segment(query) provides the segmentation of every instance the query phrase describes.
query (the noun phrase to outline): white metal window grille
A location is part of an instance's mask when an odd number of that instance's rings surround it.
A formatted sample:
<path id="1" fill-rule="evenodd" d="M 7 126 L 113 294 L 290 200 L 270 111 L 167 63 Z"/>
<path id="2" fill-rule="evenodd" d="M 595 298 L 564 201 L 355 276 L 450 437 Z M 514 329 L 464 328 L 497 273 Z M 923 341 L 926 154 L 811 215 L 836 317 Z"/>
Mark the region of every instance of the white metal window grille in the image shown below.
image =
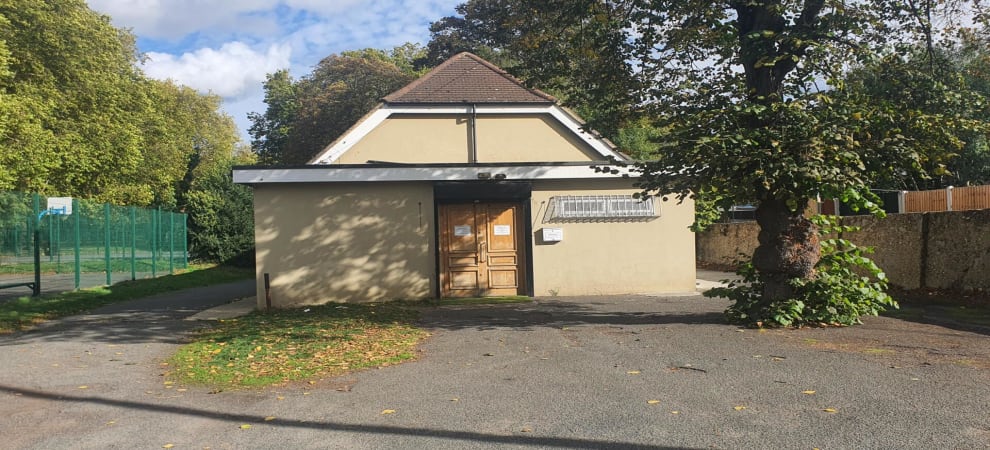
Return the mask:
<path id="1" fill-rule="evenodd" d="M 550 221 L 603 220 L 634 219 L 647 219 L 657 217 L 655 205 L 653 199 L 642 200 L 629 195 L 590 195 L 588 196 L 556 196 L 551 199 L 548 215 Z"/>

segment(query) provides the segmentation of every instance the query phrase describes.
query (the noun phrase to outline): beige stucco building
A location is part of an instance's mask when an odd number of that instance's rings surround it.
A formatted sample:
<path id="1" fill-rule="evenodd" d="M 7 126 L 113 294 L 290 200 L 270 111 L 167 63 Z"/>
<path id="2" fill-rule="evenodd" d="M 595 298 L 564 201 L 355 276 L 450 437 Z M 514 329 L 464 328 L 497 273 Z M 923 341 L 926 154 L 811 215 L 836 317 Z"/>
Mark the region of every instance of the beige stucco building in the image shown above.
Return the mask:
<path id="1" fill-rule="evenodd" d="M 686 292 L 695 290 L 694 239 L 688 227 L 693 220 L 693 203 L 633 198 L 635 175 L 624 168 L 597 172 L 592 166 L 626 158 L 607 141 L 583 129 L 580 121 L 546 94 L 526 87 L 500 69 L 467 52 L 452 58 L 415 82 L 383 99 L 383 103 L 303 167 L 239 167 L 234 169 L 234 181 L 254 186 L 256 251 L 259 307 L 266 301 L 265 276 L 269 277 L 271 302 L 278 307 L 325 303 L 495 295 L 589 295 Z"/>

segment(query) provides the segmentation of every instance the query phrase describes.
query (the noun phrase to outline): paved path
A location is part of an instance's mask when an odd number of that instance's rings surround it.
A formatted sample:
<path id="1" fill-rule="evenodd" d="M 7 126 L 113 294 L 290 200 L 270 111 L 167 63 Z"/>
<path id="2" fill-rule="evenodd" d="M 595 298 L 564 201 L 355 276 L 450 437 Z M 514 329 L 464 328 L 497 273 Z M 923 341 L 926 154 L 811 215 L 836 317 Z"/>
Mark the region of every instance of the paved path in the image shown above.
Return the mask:
<path id="1" fill-rule="evenodd" d="M 721 322 L 725 301 L 700 297 L 597 297 L 540 299 L 536 304 L 424 309 L 423 322 L 434 331 L 419 361 L 318 382 L 254 391 L 210 393 L 205 389 L 165 384 L 163 361 L 196 323 L 179 319 L 204 305 L 191 297 L 219 302 L 244 294 L 226 286 L 180 295 L 188 300 L 176 308 L 168 296 L 100 311 L 25 334 L 0 339 L 0 431 L 8 448 L 158 448 L 171 443 L 177 448 L 796 448 L 990 448 L 990 336 L 886 318 L 870 319 L 863 327 L 765 332 L 739 329 Z"/>

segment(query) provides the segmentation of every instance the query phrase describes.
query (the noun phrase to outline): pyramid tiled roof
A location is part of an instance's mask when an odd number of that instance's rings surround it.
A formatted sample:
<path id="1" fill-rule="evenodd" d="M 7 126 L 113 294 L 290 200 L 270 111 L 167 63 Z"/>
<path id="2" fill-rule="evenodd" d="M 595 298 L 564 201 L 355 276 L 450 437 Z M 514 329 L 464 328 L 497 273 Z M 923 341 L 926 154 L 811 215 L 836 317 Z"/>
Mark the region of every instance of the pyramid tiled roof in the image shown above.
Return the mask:
<path id="1" fill-rule="evenodd" d="M 471 53 L 463 52 L 452 57 L 417 80 L 385 97 L 384 101 L 389 104 L 511 104 L 515 103 L 538 104 L 555 104 L 555 98 L 538 90 L 529 88 L 500 68 Z"/>

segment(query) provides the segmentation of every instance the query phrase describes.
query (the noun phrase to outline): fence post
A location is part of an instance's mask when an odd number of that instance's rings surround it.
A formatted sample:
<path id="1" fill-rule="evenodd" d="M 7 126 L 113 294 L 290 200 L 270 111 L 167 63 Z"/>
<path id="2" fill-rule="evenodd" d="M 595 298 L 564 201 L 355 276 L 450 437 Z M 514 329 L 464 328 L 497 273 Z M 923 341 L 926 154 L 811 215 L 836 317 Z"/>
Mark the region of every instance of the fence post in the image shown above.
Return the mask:
<path id="1" fill-rule="evenodd" d="M 168 212 L 169 220 L 169 274 L 174 274 L 174 217 L 175 213 L 170 211 Z"/>
<path id="2" fill-rule="evenodd" d="M 949 185 L 946 189 L 946 199 L 947 211 L 953 211 L 953 208 L 952 195 L 954 187 Z"/>
<path id="3" fill-rule="evenodd" d="M 80 288 L 81 280 L 81 258 L 80 251 L 81 229 L 81 212 L 78 199 L 74 198 L 72 200 L 74 227 L 74 248 L 75 252 L 74 259 L 75 267 L 74 282 L 76 291 Z"/>
<path id="4" fill-rule="evenodd" d="M 131 259 L 130 263 L 131 273 L 131 281 L 136 280 L 136 208 L 130 205 L 129 209 L 131 232 Z"/>
<path id="5" fill-rule="evenodd" d="M 182 222 L 182 232 L 183 254 L 183 268 L 188 270 L 188 235 L 187 231 L 188 225 L 188 216 L 185 212 L 181 214 Z"/>
<path id="6" fill-rule="evenodd" d="M 152 221 L 151 225 L 152 231 L 152 241 L 151 245 L 152 249 L 152 278 L 157 278 L 157 248 L 158 238 L 157 234 L 158 228 L 158 215 L 159 209 L 155 208 L 157 209 L 152 210 Z"/>
<path id="7" fill-rule="evenodd" d="M 908 191 L 898 191 L 898 213 L 906 213 L 906 196 Z"/>
<path id="8" fill-rule="evenodd" d="M 40 199 L 37 193 L 32 194 L 34 214 L 31 221 L 33 228 L 33 235 L 34 247 L 33 251 L 34 261 L 34 279 L 33 296 L 40 296 L 41 292 L 41 274 L 40 267 L 41 263 L 40 252 Z"/>
<path id="9" fill-rule="evenodd" d="M 109 286 L 112 284 L 111 271 L 111 260 L 110 251 L 111 241 L 110 218 L 110 205 L 104 202 L 104 216 L 105 238 L 105 258 L 106 280 L 106 285 Z"/>
<path id="10" fill-rule="evenodd" d="M 49 262 L 52 263 L 55 257 L 55 228 L 56 224 L 51 218 L 49 221 L 49 239 L 48 243 L 49 249 Z M 60 259 L 59 261 L 59 265 L 56 266 L 56 273 L 60 273 Z M 40 228 L 40 222 L 39 225 Z"/>

